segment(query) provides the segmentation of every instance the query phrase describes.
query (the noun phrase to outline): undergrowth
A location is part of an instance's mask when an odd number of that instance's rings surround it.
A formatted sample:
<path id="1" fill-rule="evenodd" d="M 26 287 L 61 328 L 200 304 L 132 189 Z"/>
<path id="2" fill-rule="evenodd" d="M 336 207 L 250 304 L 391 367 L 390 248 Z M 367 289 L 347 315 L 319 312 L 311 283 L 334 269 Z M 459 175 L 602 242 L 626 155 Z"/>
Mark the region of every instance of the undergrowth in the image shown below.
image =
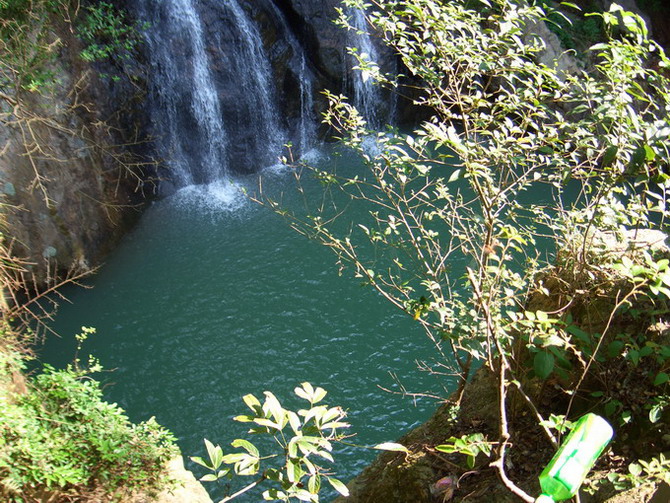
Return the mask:
<path id="1" fill-rule="evenodd" d="M 139 424 L 132 424 L 121 408 L 104 401 L 99 383 L 90 377 L 91 372 L 102 370 L 95 361 L 89 369 L 79 369 L 72 366 L 60 371 L 46 364 L 41 373 L 27 380 L 20 376 L 25 364 L 24 357 L 19 352 L 0 352 L 0 483 L 0 500 L 12 502 L 27 502 L 47 499 L 51 501 L 121 501 L 124 496 L 135 490 L 156 491 L 168 482 L 163 470 L 166 464 L 177 452 L 172 434 L 157 424 L 153 418 Z"/>

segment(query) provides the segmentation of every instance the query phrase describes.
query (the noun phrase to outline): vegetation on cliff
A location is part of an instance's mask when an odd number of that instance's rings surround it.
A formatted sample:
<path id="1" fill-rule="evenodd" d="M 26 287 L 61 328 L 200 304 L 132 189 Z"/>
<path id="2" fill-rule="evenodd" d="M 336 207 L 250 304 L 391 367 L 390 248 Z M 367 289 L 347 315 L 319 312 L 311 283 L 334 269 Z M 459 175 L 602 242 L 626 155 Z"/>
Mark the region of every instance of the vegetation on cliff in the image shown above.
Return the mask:
<path id="1" fill-rule="evenodd" d="M 143 198 L 141 191 L 153 165 L 138 148 L 142 140 L 136 129 L 138 102 L 142 97 L 142 79 L 138 64 L 130 71 L 124 64 L 138 54 L 139 28 L 108 3 L 55 0 L 26 1 L 14 0 L 0 3 L 0 125 L 0 186 L 6 205 L 1 208 L 12 229 L 12 254 L 28 260 L 36 288 L 43 288 L 72 269 L 89 270 L 99 262 L 101 255 L 132 217 Z"/>
<path id="2" fill-rule="evenodd" d="M 72 366 L 60 371 L 46 365 L 40 374 L 18 383 L 24 363 L 22 354 L 2 351 L 0 355 L 0 425 L 0 497 L 5 501 L 103 501 L 122 500 L 138 490 L 156 494 L 164 489 L 166 483 L 165 466 L 178 452 L 172 435 L 152 420 L 133 425 L 118 406 L 104 401 L 99 383 L 89 377 L 91 373 L 101 370 L 97 362 L 85 369 Z"/>

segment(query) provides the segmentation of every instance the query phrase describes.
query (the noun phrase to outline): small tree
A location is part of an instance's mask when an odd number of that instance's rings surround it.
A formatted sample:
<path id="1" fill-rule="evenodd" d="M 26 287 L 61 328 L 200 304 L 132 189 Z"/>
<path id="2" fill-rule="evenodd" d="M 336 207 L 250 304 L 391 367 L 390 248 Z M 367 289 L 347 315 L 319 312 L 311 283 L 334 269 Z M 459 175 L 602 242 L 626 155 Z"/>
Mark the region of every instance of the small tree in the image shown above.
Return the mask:
<path id="1" fill-rule="evenodd" d="M 510 437 L 508 414 L 510 387 L 516 388 L 550 440 L 556 446 L 549 424 L 523 383 L 531 361 L 531 375 L 543 379 L 576 361 L 571 391 L 575 395 L 602 352 L 605 333 L 589 334 L 571 325 L 567 315 L 570 299 L 553 312 L 527 310 L 528 295 L 537 285 L 537 274 L 543 263 L 537 247 L 549 238 L 558 249 L 573 248 L 571 271 L 591 276 L 603 263 L 602 255 L 593 252 L 599 233 L 611 231 L 615 242 L 631 231 L 655 228 L 664 223 L 668 190 L 668 60 L 659 45 L 648 39 L 643 20 L 616 7 L 601 15 L 610 38 L 590 48 L 593 66 L 574 74 L 538 62 L 546 45 L 532 30 L 547 17 L 541 7 L 515 0 L 383 1 L 345 0 L 344 5 L 366 10 L 370 28 L 397 53 L 419 90 L 416 105 L 431 108 L 433 116 L 409 135 L 393 130 L 381 133 L 368 130 L 361 114 L 342 97 L 327 93 L 331 105 L 325 119 L 345 145 L 358 154 L 365 169 L 350 177 L 309 167 L 330 192 L 339 188 L 344 194 L 301 213 L 289 211 L 276 201 L 264 201 L 288 217 L 293 227 L 333 250 L 342 264 L 347 265 L 389 301 L 418 321 L 461 382 L 454 402 L 458 402 L 474 362 L 482 362 L 497 378 L 499 426 L 491 463 L 508 489 L 525 501 L 534 500 L 507 477 L 505 459 Z M 670 283 L 666 263 L 649 256 L 646 272 L 632 271 L 623 251 L 607 262 L 624 271 L 629 280 L 619 285 L 609 320 L 642 294 L 664 304 Z M 404 93 L 395 76 L 382 75 L 378 66 L 361 55 L 358 63 L 365 76 Z M 341 202 L 360 201 L 365 210 L 352 215 L 354 226 L 337 224 L 345 212 Z M 341 23 L 353 30 L 343 13 Z M 374 137 L 374 148 L 365 140 Z"/>

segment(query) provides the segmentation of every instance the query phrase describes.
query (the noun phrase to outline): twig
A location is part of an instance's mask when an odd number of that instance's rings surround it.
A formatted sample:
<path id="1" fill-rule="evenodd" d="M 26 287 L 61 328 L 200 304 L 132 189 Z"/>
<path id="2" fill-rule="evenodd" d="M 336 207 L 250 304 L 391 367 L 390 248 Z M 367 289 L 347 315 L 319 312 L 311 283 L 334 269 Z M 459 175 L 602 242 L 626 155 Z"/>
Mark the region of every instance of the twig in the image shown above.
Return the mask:
<path id="1" fill-rule="evenodd" d="M 255 481 L 233 494 L 226 497 L 222 499 L 220 503 L 224 503 L 232 500 L 239 496 L 252 489 L 265 479 L 265 476 L 261 476 L 261 478 Z"/>
<path id="2" fill-rule="evenodd" d="M 627 302 L 629 298 L 640 292 L 637 287 L 624 296 L 624 298 L 617 302 L 610 313 L 607 323 L 592 353 L 592 354 L 571 394 L 565 416 L 567 418 L 572 408 L 574 400 L 584 380 L 588 374 L 590 367 L 595 360 L 601 346 L 610 328 L 614 317 L 619 308 Z M 620 290 L 617 294 L 617 299 L 619 298 Z"/>
<path id="3" fill-rule="evenodd" d="M 556 439 L 549 428 L 544 424 L 545 420 L 544 419 L 535 405 L 529 396 L 525 392 L 518 381 L 514 380 L 513 383 L 535 416 L 537 420 L 539 425 L 543 428 L 550 442 L 555 449 L 559 448 L 558 447 L 558 443 Z"/>

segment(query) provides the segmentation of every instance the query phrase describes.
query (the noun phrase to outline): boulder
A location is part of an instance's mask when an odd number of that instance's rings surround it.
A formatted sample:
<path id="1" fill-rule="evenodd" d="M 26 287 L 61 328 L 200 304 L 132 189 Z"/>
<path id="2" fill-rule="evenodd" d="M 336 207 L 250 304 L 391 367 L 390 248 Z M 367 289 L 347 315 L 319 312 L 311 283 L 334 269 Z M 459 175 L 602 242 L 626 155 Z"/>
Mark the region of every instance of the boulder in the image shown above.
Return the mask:
<path id="1" fill-rule="evenodd" d="M 197 480 L 191 471 L 185 469 L 182 456 L 177 456 L 168 463 L 167 468 L 167 474 L 174 482 L 173 486 L 165 489 L 156 495 L 145 494 L 143 493 L 133 495 L 123 500 L 132 503 L 212 503 L 212 500 L 201 484 Z"/>

